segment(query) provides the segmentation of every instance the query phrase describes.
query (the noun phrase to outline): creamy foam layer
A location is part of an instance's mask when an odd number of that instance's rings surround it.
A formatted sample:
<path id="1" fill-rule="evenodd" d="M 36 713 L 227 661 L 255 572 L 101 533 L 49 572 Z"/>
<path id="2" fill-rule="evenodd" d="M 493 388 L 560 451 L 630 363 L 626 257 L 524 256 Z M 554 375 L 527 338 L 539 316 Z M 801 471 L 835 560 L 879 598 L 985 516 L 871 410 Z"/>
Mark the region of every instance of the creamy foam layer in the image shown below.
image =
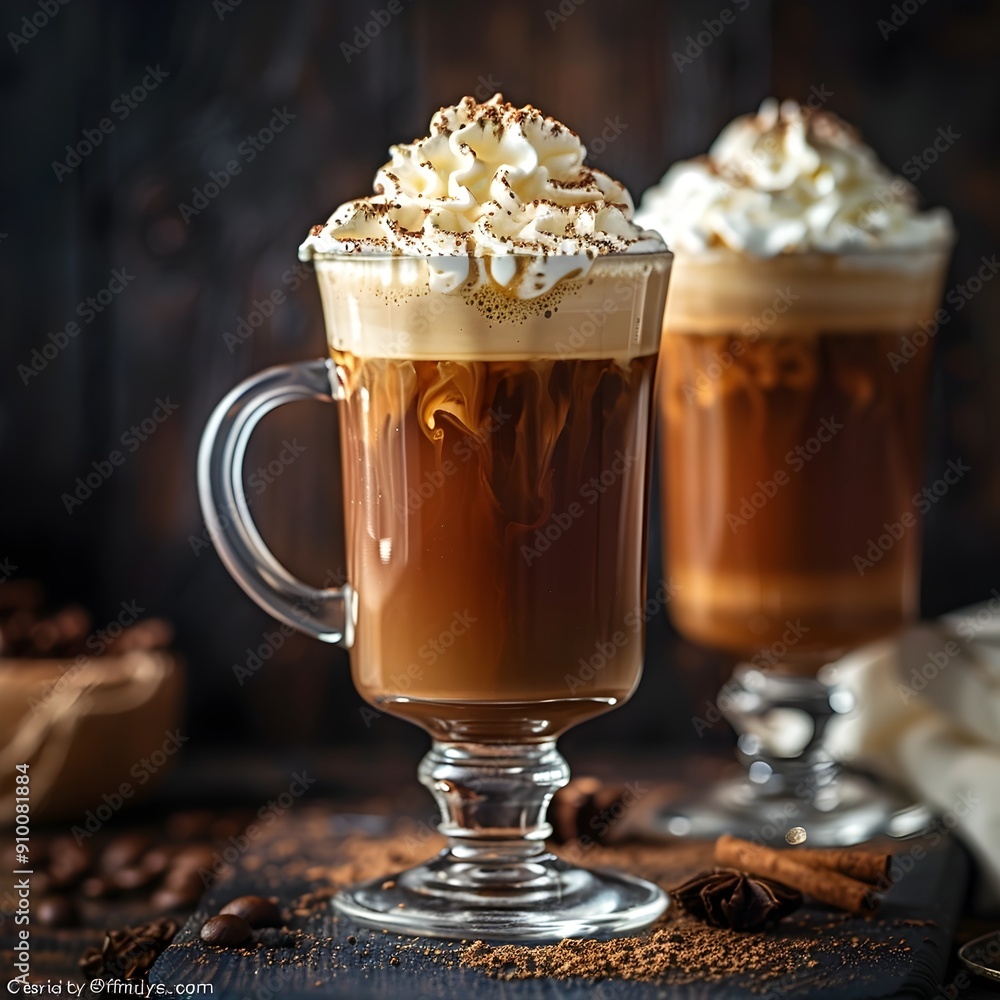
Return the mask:
<path id="1" fill-rule="evenodd" d="M 869 248 L 921 248 L 950 243 L 953 238 L 953 225 L 947 210 L 918 211 L 916 189 L 886 168 L 853 128 L 831 113 L 810 110 L 790 101 L 767 99 L 757 113 L 739 117 L 724 128 L 705 156 L 675 164 L 643 197 L 637 217 L 639 224 L 658 229 L 673 250 L 693 254 L 721 246 L 759 257 L 810 251 L 841 252 Z"/>
<path id="2" fill-rule="evenodd" d="M 399 358 L 460 361 L 559 358 L 627 360 L 656 353 L 659 343 L 665 292 L 673 258 L 669 253 L 601 257 L 590 263 L 586 258 L 563 258 L 580 264 L 546 292 L 526 300 L 491 282 L 466 284 L 451 292 L 434 291 L 428 278 L 439 261 L 403 256 L 378 258 L 364 255 L 316 259 L 316 270 L 331 348 L 366 358 Z M 506 258 L 518 272 L 530 272 L 535 262 L 531 257 Z"/>
<path id="3" fill-rule="evenodd" d="M 529 105 L 518 109 L 497 95 L 482 105 L 469 96 L 454 106 L 442 108 L 432 117 L 429 136 L 390 148 L 391 160 L 376 173 L 374 194 L 342 204 L 325 224 L 314 226 L 299 252 L 303 260 L 326 254 L 386 253 L 438 258 L 439 263 L 427 273 L 435 291 L 451 292 L 470 282 L 498 284 L 516 296 L 527 299 L 544 295 L 571 270 L 587 271 L 591 259 L 607 254 L 661 251 L 666 247 L 656 233 L 646 232 L 634 224 L 632 199 L 624 186 L 600 170 L 583 165 L 587 151 L 576 133 Z M 512 268 L 504 260 L 510 255 L 533 255 L 537 258 L 530 271 Z M 476 266 L 468 258 L 488 258 L 487 263 Z M 571 266 L 564 260 L 567 256 L 579 259 Z"/>
<path id="4" fill-rule="evenodd" d="M 665 334 L 696 333 L 710 335 L 755 334 L 759 336 L 810 335 L 820 333 L 868 333 L 880 331 L 908 332 L 933 315 L 940 302 L 947 262 L 947 251 L 907 251 L 841 255 L 815 253 L 788 255 L 765 259 L 725 250 L 718 250 L 693 255 L 679 254 L 674 262 L 665 322 Z"/>

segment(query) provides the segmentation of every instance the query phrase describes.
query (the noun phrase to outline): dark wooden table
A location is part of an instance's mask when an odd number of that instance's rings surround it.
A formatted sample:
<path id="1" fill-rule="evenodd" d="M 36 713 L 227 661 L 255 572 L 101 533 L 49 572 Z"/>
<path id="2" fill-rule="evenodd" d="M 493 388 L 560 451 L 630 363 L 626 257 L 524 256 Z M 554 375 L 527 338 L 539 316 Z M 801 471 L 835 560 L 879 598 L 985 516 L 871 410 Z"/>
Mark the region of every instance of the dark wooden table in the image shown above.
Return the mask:
<path id="1" fill-rule="evenodd" d="M 428 832 L 434 819 L 430 800 L 413 779 L 412 761 L 370 761 L 361 776 L 356 762 L 324 757 L 299 763 L 317 781 L 313 790 L 281 815 L 270 831 L 223 870 L 153 970 L 149 981 L 166 985 L 211 982 L 216 996 L 337 996 L 391 998 L 506 997 L 531 999 L 545 997 L 651 998 L 660 996 L 717 998 L 753 995 L 740 982 L 674 985 L 668 990 L 651 984 L 610 980 L 597 985 L 582 980 L 528 980 L 508 983 L 456 965 L 460 945 L 434 942 L 428 957 L 423 942 L 351 927 L 325 904 L 297 914 L 289 924 L 307 941 L 308 955 L 265 948 L 244 955 L 206 948 L 196 937 L 203 920 L 227 900 L 246 891 L 275 895 L 287 906 L 324 880 L 321 874 L 344 864 L 342 845 L 351 832 L 385 833 L 399 812 L 413 816 L 415 853 L 430 853 L 436 844 Z M 897 961 L 889 969 L 838 970 L 836 953 L 816 974 L 780 981 L 758 995 L 866 998 L 870 996 L 937 996 L 979 1000 L 999 995 L 996 989 L 967 973 L 954 957 L 958 943 L 992 928 L 967 908 L 967 885 L 976 876 L 961 845 L 953 842 L 931 854 L 929 863 L 890 892 L 878 926 L 849 920 L 834 932 L 847 940 L 856 932 L 905 938 L 913 951 L 909 969 Z M 267 802 L 290 773 L 289 762 L 219 757 L 189 762 L 165 791 L 162 808 L 211 802 L 216 810 L 226 804 Z M 106 928 L 158 917 L 147 896 L 124 896 L 85 904 L 83 927 L 65 930 L 32 929 L 32 979 L 83 982 L 76 962 L 85 948 L 99 943 Z M 645 761 L 642 778 L 675 781 L 717 770 L 719 762 L 690 760 L 680 768 L 672 761 Z M 685 849 L 674 864 L 667 853 L 658 876 L 669 886 L 691 871 L 693 854 Z M 156 829 L 157 807 L 139 814 L 123 815 L 115 833 L 137 826 Z M 615 760 L 577 763 L 576 773 L 622 774 Z M 0 926 L 0 962 L 10 967 L 10 921 Z M 600 863 L 622 863 L 610 847 L 594 858 Z M 803 934 L 822 915 L 808 909 Z M 229 793 L 219 797 L 218 781 L 224 778 Z M 894 982 L 907 992 L 885 993 Z"/>

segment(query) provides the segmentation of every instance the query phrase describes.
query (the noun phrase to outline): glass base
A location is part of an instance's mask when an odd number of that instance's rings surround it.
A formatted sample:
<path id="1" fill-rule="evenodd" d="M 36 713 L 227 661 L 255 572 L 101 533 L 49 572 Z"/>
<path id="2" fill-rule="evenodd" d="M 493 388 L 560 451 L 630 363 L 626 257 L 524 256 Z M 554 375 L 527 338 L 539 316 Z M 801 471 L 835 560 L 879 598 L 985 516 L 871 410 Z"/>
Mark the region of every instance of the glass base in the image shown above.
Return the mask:
<path id="1" fill-rule="evenodd" d="M 792 795 L 762 794 L 760 787 L 747 777 L 732 779 L 721 784 L 707 796 L 673 803 L 658 814 L 654 821 L 655 832 L 665 835 L 706 839 L 729 834 L 762 843 L 783 843 L 787 830 L 801 826 L 807 833 L 806 847 L 847 847 L 881 836 L 903 838 L 922 833 L 930 824 L 934 815 L 926 805 L 914 802 L 895 790 L 876 783 L 861 774 L 840 771 L 830 783 L 819 790 L 808 800 Z"/>
<path id="2" fill-rule="evenodd" d="M 460 848 L 448 849 L 424 864 L 342 890 L 332 901 L 338 911 L 360 924 L 397 933 L 457 939 L 527 942 L 555 941 L 568 937 L 605 937 L 641 929 L 656 920 L 668 906 L 667 894 L 656 885 L 627 874 L 580 869 L 545 851 L 512 865 L 502 849 L 498 851 L 499 863 L 491 865 L 479 847 L 464 860 Z"/>

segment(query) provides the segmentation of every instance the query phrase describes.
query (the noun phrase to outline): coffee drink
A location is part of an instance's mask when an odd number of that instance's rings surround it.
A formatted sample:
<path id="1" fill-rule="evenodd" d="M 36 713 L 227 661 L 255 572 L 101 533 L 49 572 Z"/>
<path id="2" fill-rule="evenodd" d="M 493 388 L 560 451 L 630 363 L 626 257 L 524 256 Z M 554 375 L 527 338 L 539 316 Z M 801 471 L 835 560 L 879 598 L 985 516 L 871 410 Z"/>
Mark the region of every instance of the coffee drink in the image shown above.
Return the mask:
<path id="1" fill-rule="evenodd" d="M 800 254 L 762 262 L 720 251 L 680 261 L 664 339 L 660 407 L 668 569 L 679 590 L 670 607 L 677 625 L 688 638 L 750 658 L 756 665 L 809 671 L 868 641 L 890 634 L 916 612 L 924 417 L 931 350 L 907 351 L 913 332 L 932 318 L 940 296 L 941 254 L 870 254 L 859 263 L 835 256 Z"/>
<path id="2" fill-rule="evenodd" d="M 428 263 L 403 260 L 317 263 L 337 371 L 346 391 L 341 424 L 349 576 L 357 597 L 357 623 L 351 655 L 357 690 L 375 706 L 418 722 L 434 733 L 480 739 L 547 737 L 629 698 L 641 674 L 645 620 L 646 524 L 657 325 L 669 257 L 637 254 L 629 259 L 597 260 L 580 279 L 565 279 L 550 293 L 531 300 L 511 299 L 488 278 L 467 296 L 426 295 Z M 362 316 L 363 347 L 339 336 L 351 313 Z M 482 347 L 469 351 L 469 330 L 479 330 Z"/>
<path id="3" fill-rule="evenodd" d="M 212 413 L 199 456 L 199 492 L 220 554 L 244 590 L 287 624 L 349 649 L 355 686 L 370 704 L 424 726 L 434 739 L 418 773 L 439 804 L 447 847 L 425 863 L 339 891 L 332 904 L 353 922 L 407 934 L 536 941 L 629 932 L 657 920 L 668 903 L 660 887 L 626 874 L 582 870 L 546 851 L 548 803 L 570 774 L 554 740 L 567 727 L 623 702 L 638 683 L 649 610 L 645 580 L 653 389 L 671 259 L 660 237 L 633 223 L 631 199 L 622 184 L 583 163 L 586 152 L 576 133 L 530 106 L 515 108 L 498 95 L 482 104 L 469 97 L 434 114 L 428 136 L 390 149 L 391 160 L 376 173 L 374 194 L 346 203 L 310 232 L 299 257 L 314 261 L 331 348 L 329 358 L 271 369 L 239 385 Z M 247 440 L 257 420 L 276 406 L 299 399 L 335 401 L 339 407 L 348 575 L 344 586 L 318 590 L 294 578 L 263 545 L 239 488 Z"/>
<path id="4" fill-rule="evenodd" d="M 666 564 L 679 589 L 670 611 L 680 631 L 692 640 L 738 654 L 757 666 L 808 673 L 867 641 L 892 633 L 917 611 L 920 492 L 930 347 L 912 350 L 912 336 L 932 322 L 939 303 L 951 232 L 947 212 L 918 213 L 912 188 L 884 168 L 856 132 L 833 115 L 768 100 L 756 115 L 743 116 L 726 127 L 706 157 L 678 164 L 644 197 L 641 221 L 659 227 L 678 254 L 665 323 L 660 404 Z"/>
<path id="5" fill-rule="evenodd" d="M 356 620 L 351 657 L 356 687 L 374 706 L 415 720 L 443 739 L 544 739 L 629 697 L 638 680 L 642 663 L 645 616 L 645 548 L 653 381 L 670 258 L 658 237 L 634 226 L 627 191 L 609 177 L 582 165 L 583 149 L 576 134 L 532 109 L 468 99 L 435 115 L 428 138 L 392 148 L 393 159 L 377 175 L 374 195 L 341 206 L 326 225 L 314 227 L 303 253 L 315 260 L 332 354 L 345 398 L 341 423 L 349 578 L 356 597 Z"/>

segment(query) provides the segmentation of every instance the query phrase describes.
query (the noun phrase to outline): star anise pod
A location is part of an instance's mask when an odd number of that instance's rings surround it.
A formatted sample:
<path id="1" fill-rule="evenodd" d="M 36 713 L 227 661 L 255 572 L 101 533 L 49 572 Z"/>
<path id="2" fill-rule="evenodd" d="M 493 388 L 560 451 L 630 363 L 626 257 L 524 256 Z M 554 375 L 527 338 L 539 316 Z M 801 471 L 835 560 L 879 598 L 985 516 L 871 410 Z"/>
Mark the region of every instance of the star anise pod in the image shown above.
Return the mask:
<path id="1" fill-rule="evenodd" d="M 802 902 L 801 892 L 773 880 L 761 878 L 730 868 L 718 868 L 700 873 L 671 891 L 675 899 L 690 913 L 715 926 L 743 931 L 758 930 L 798 909 Z"/>

